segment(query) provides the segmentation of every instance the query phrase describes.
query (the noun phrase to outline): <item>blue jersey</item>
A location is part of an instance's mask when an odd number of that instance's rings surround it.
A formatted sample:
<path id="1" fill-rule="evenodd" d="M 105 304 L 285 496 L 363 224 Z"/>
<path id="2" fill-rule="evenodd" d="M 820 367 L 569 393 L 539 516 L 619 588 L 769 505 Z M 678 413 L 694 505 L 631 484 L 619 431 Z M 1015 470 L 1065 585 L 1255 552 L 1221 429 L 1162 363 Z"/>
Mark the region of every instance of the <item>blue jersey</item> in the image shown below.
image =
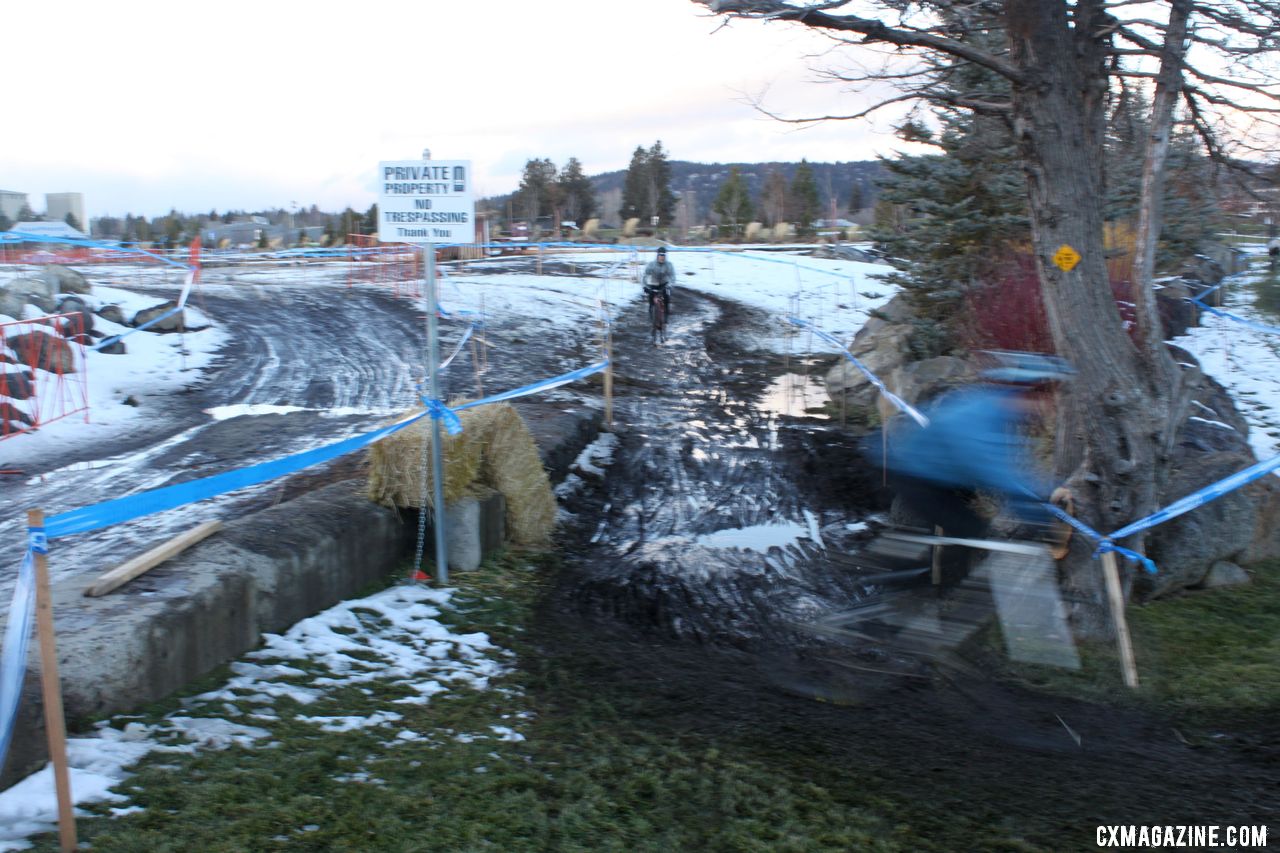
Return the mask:
<path id="1" fill-rule="evenodd" d="M 1009 500 L 1015 512 L 1023 517 L 1044 515 L 1038 504 L 1049 491 L 1047 483 L 1037 472 L 1029 450 L 1029 442 L 1020 432 L 1023 418 L 1013 397 L 1019 392 L 1010 389 L 982 386 L 953 392 L 941 398 L 925 411 L 930 423 L 924 428 L 912 423 L 907 428 L 891 432 L 888 441 L 888 467 L 895 472 L 942 486 L 995 492 Z"/>

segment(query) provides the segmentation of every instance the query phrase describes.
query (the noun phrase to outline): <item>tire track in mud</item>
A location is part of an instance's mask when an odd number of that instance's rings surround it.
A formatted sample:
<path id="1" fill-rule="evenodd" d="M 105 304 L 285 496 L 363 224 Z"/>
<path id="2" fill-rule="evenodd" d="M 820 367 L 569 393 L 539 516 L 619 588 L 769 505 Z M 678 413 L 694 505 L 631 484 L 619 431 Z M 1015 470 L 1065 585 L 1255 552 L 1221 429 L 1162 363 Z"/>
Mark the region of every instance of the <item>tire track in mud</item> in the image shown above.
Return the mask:
<path id="1" fill-rule="evenodd" d="M 575 534 L 572 597 L 587 611 L 637 624 L 656 626 L 682 637 L 737 644 L 794 631 L 788 625 L 849 601 L 858 592 L 850 577 L 833 570 L 826 557 L 845 548 L 871 502 L 869 482 L 864 501 L 850 504 L 848 481 L 867 478 L 853 439 L 820 419 L 783 417 L 760 403 L 764 390 L 783 369 L 782 356 L 753 349 L 752 340 L 765 340 L 766 315 L 738 304 L 680 290 L 675 301 L 666 344 L 651 345 L 641 305 L 625 310 L 615 330 L 615 458 L 602 485 L 570 508 L 593 521 Z M 826 463 L 819 472 L 812 462 L 825 454 Z"/>

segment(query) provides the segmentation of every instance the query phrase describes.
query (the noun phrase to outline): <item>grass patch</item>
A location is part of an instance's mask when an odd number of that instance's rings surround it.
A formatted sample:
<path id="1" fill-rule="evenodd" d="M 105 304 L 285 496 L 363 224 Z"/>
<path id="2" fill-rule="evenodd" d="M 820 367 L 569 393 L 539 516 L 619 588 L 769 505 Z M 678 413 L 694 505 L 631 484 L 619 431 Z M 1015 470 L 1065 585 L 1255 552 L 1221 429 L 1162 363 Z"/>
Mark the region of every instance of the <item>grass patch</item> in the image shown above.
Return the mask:
<path id="1" fill-rule="evenodd" d="M 187 754 L 151 753 L 119 789 L 145 810 L 110 819 L 108 804 L 87 808 L 101 817 L 80 820 L 80 836 L 97 851 L 436 851 L 899 851 L 1026 851 L 1066 849 L 1025 840 L 1026 827 L 971 792 L 915 782 L 929 794 L 919 800 L 903 794 L 882 766 L 856 761 L 857 751 L 827 749 L 845 736 L 798 720 L 794 731 L 692 725 L 669 718 L 683 700 L 662 695 L 663 685 L 631 682 L 611 654 L 558 654 L 542 647 L 533 614 L 555 565 L 553 556 L 510 554 L 475 571 L 454 576 L 457 592 L 438 618 L 458 633 L 483 631 L 499 646 L 494 659 L 510 664 L 513 649 L 521 662 L 481 691 L 457 682 L 424 704 L 403 703 L 414 691 L 392 678 L 337 687 L 310 705 L 282 697 L 267 707 L 238 696 L 246 722 L 271 732 L 254 746 Z M 1272 709 L 1280 693 L 1280 561 L 1256 568 L 1254 584 L 1130 609 L 1143 688 L 1134 698 L 1121 689 L 1113 651 L 1104 644 L 1086 648 L 1082 673 L 1009 668 L 1008 675 L 1045 689 L 1208 712 L 1228 708 Z M 316 719 L 400 715 L 380 726 L 328 732 Z M 186 708 L 181 695 L 147 709 L 147 721 Z M 185 692 L 187 697 L 221 687 L 225 670 Z M 325 669 L 290 660 L 289 665 L 312 673 L 293 679 L 304 687 Z M 57 850 L 56 838 L 38 838 L 36 850 Z M 900 775 L 936 768 L 894 767 Z M 223 714 L 221 702 L 202 713 Z M 275 719 L 248 718 L 256 710 Z"/>
<path id="2" fill-rule="evenodd" d="M 1039 690 L 1107 702 L 1132 704 L 1167 711 L 1194 721 L 1218 719 L 1225 713 L 1235 716 L 1270 713 L 1280 705 L 1280 559 L 1253 565 L 1249 585 L 1185 593 L 1126 610 L 1141 687 L 1134 691 L 1123 686 L 1118 654 L 1113 641 L 1087 641 L 1080 645 L 1082 668 L 1076 672 L 1056 668 L 1013 664 L 994 654 L 989 655 L 1005 674 Z M 997 629 L 989 629 L 980 641 L 986 654 L 1001 647 Z"/>

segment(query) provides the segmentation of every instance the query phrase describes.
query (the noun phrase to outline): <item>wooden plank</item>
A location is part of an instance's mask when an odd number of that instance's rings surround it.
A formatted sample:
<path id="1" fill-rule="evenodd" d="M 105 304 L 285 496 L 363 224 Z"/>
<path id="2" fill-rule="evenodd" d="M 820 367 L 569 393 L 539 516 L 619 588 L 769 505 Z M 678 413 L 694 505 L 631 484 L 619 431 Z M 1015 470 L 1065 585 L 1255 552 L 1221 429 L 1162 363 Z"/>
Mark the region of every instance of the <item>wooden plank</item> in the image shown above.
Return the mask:
<path id="1" fill-rule="evenodd" d="M 72 853 L 78 849 L 77 833 L 66 749 L 65 721 L 59 675 L 49 578 L 46 554 L 38 550 L 35 554 L 37 611 L 37 630 L 41 661 L 42 698 L 48 745 L 53 771 L 57 803 L 60 850 L 64 853 Z M 31 528 L 44 529 L 44 512 L 38 508 L 28 511 L 28 523 Z"/>
<path id="2" fill-rule="evenodd" d="M 1102 563 L 1106 588 L 1117 636 L 1117 642 L 1121 659 L 1124 682 L 1130 688 L 1138 688 L 1138 679 L 1135 660 L 1125 614 L 1125 606 L 1115 553 L 1109 551 L 1102 554 Z"/>
<path id="3" fill-rule="evenodd" d="M 206 522 L 179 535 L 157 547 L 103 574 L 85 590 L 85 596 L 96 597 L 105 595 L 211 535 L 221 527 L 221 521 Z"/>

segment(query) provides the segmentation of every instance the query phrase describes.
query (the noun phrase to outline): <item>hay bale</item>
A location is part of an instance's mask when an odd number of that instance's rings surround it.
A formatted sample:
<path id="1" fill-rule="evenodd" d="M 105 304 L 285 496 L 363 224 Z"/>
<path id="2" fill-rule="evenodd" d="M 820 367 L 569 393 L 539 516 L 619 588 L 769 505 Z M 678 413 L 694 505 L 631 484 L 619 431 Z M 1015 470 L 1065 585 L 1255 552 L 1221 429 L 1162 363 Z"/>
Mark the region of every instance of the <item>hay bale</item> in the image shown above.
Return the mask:
<path id="1" fill-rule="evenodd" d="M 526 546 L 548 545 L 555 521 L 557 505 L 536 445 L 526 425 L 516 410 L 508 404 L 493 404 L 476 411 L 487 410 L 480 476 L 482 483 L 504 494 L 507 508 L 508 533 L 513 543 Z"/>
<path id="2" fill-rule="evenodd" d="M 425 507 L 434 507 L 434 474 L 430 465 L 431 419 L 425 418 L 375 443 L 370 450 L 370 471 L 368 479 L 368 495 L 371 501 L 387 506 L 423 509 L 422 468 L 425 459 L 428 469 L 428 486 L 425 497 Z M 467 429 L 467 419 L 463 416 L 464 431 L 457 435 L 444 434 L 442 451 L 445 471 L 444 494 L 446 504 L 460 497 L 476 476 L 481 464 L 481 437 L 475 429 Z"/>
<path id="3" fill-rule="evenodd" d="M 447 504 L 486 486 L 502 493 L 506 501 L 508 535 L 515 545 L 542 546 L 549 542 L 556 515 L 556 501 L 534 440 L 523 420 L 512 406 L 501 402 L 459 412 L 464 431 L 456 436 L 444 436 L 445 500 Z M 425 452 L 429 462 L 430 420 L 424 419 L 377 443 L 371 448 L 368 493 L 371 500 L 387 505 L 422 509 L 421 466 Z M 427 488 L 426 507 L 433 508 L 433 489 Z"/>

